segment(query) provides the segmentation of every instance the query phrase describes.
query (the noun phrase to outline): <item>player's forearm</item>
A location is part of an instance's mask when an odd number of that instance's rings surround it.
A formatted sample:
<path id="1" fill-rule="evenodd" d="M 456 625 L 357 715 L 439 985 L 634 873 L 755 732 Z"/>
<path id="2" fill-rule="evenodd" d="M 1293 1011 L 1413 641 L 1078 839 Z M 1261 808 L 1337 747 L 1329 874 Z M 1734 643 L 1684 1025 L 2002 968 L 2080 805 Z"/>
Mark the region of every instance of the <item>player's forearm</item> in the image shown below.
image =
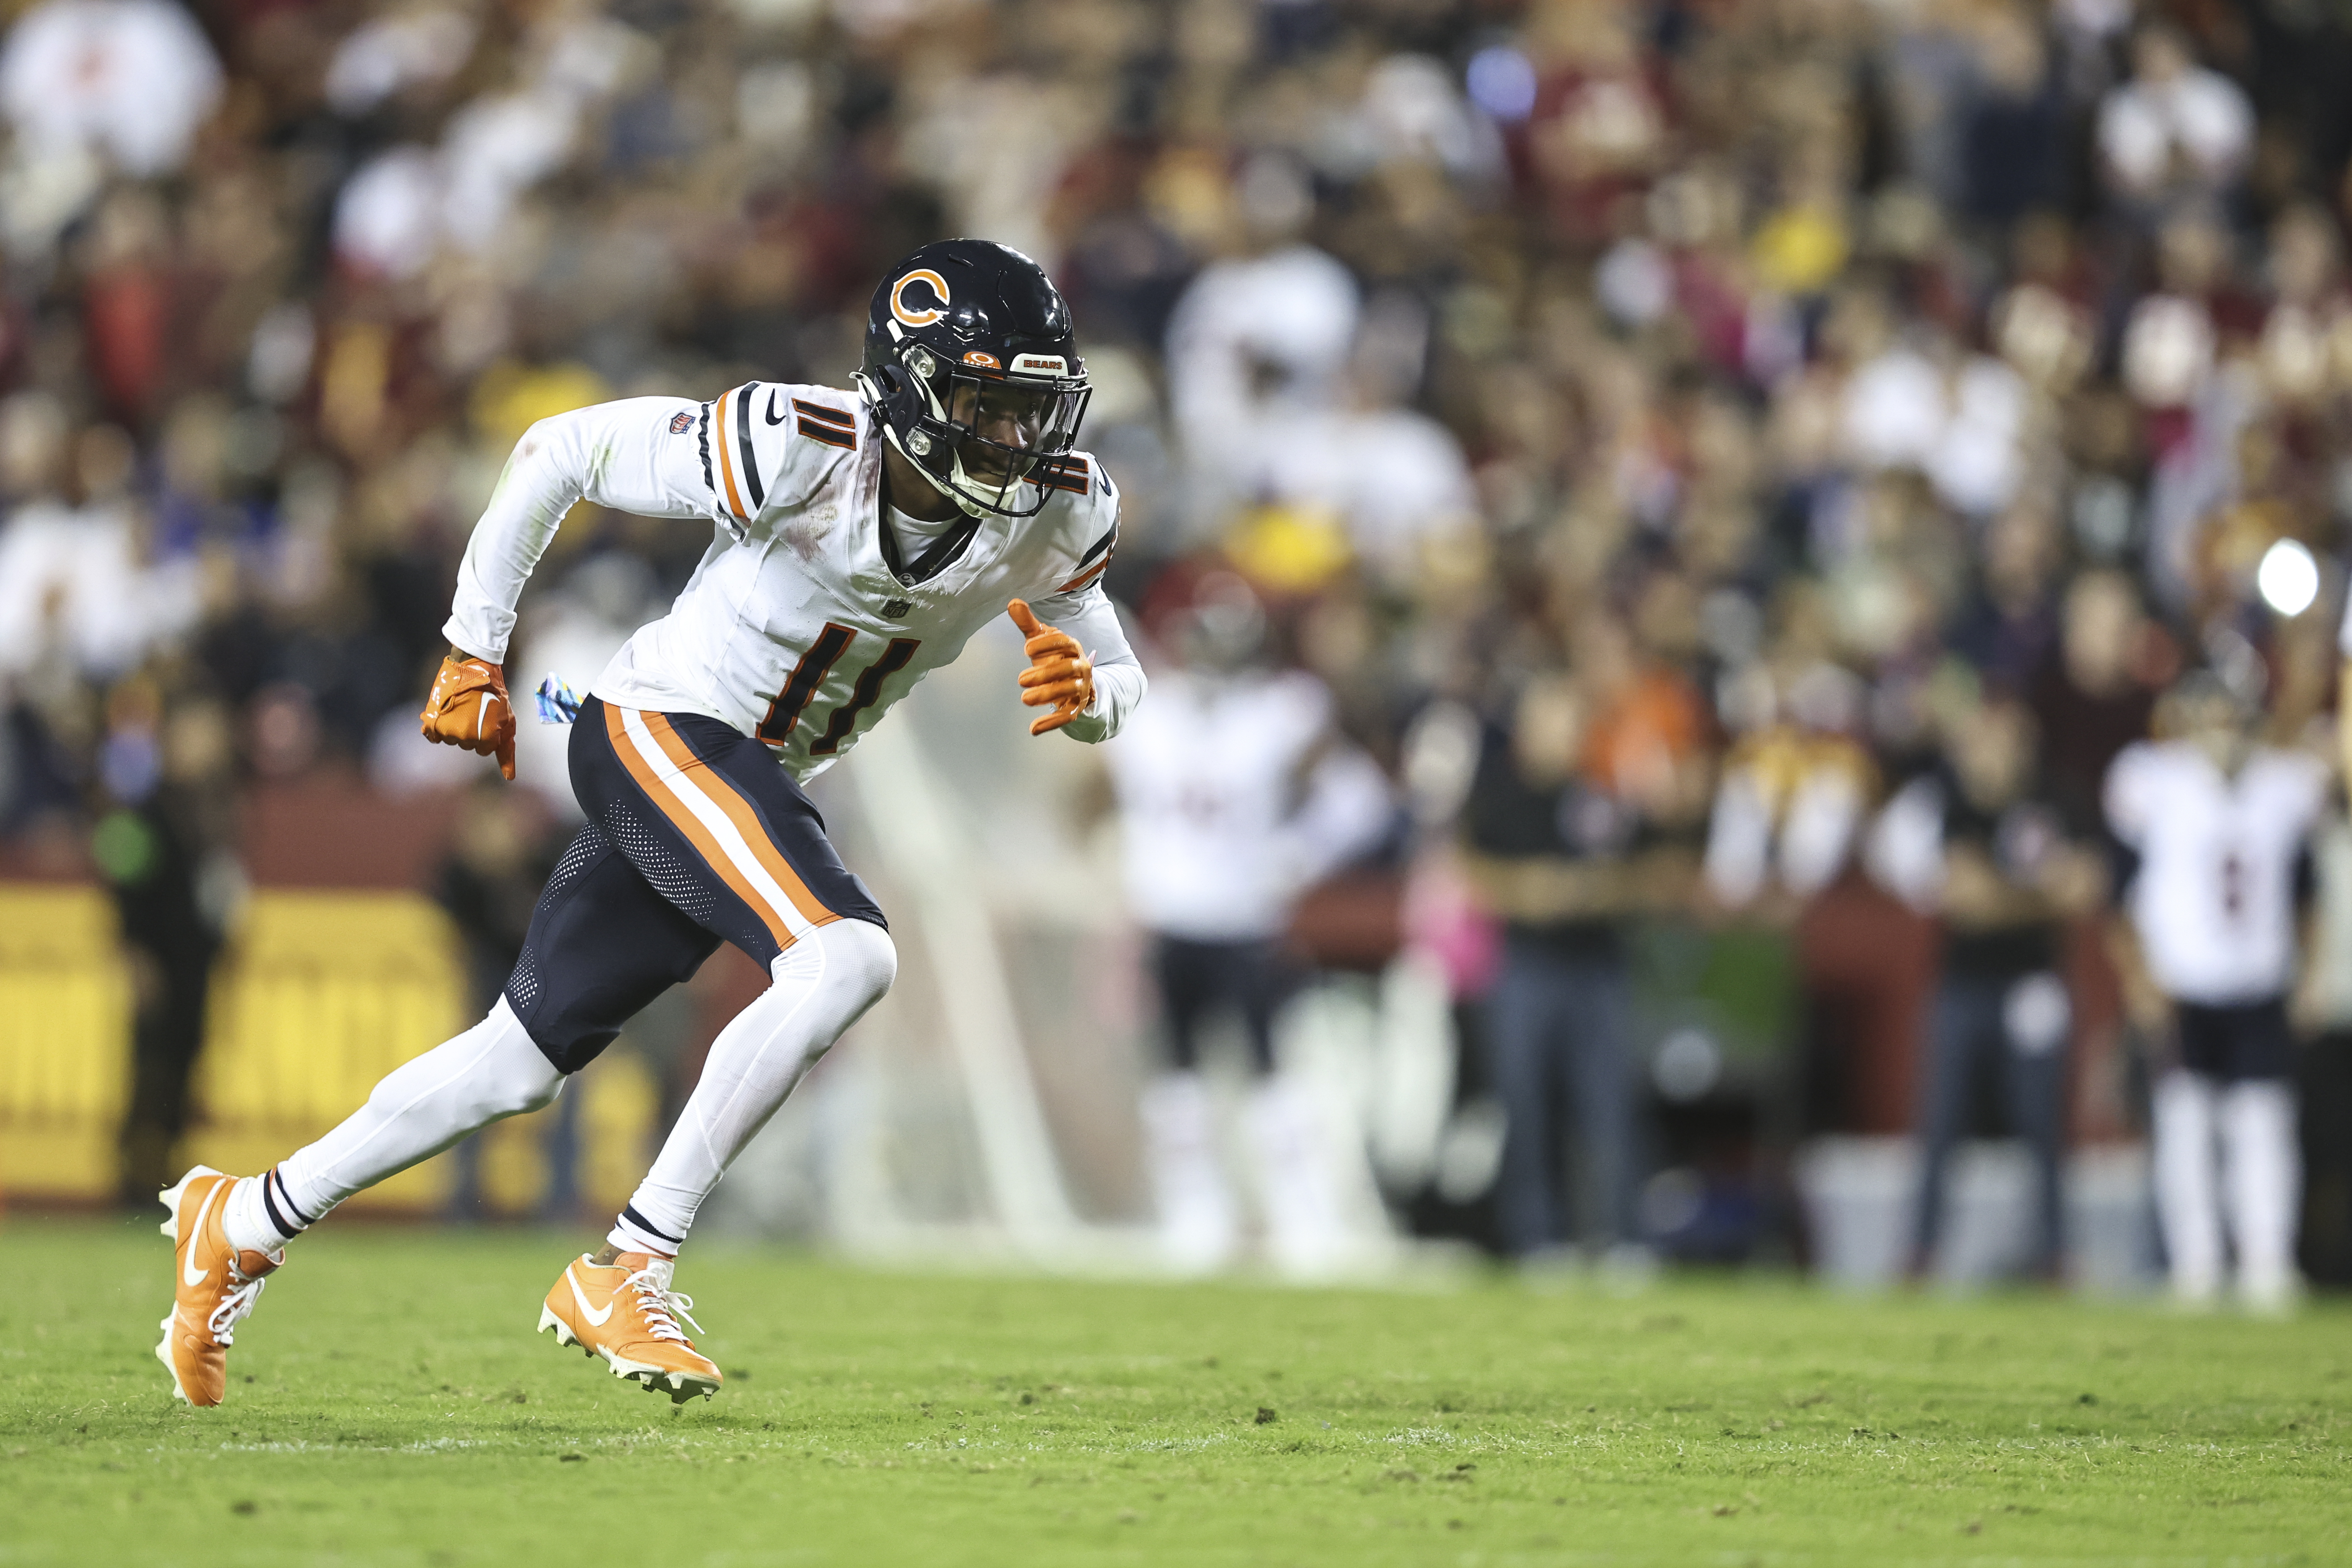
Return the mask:
<path id="1" fill-rule="evenodd" d="M 442 630 L 454 646 L 491 662 L 502 662 L 515 624 L 516 606 L 525 583 L 551 542 L 563 517 L 581 498 L 587 485 L 593 408 L 543 419 L 527 431 L 507 464 L 467 545 L 458 571 L 452 614 Z"/>

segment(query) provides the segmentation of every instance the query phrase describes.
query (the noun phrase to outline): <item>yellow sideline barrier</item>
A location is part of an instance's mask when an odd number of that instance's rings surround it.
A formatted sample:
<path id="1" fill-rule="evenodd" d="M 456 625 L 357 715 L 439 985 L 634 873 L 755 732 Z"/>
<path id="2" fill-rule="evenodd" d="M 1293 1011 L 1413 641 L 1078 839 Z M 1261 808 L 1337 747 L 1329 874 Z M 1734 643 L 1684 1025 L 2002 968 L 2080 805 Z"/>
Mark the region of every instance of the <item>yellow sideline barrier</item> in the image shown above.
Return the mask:
<path id="1" fill-rule="evenodd" d="M 320 1133 L 360 1103 L 382 1075 L 465 1026 L 470 1010 L 450 928 L 438 908 L 415 893 L 262 889 L 254 896 L 214 978 L 205 1045 L 194 1081 L 195 1120 L 181 1157 L 237 1173 L 256 1170 Z M 116 1136 L 130 1082 L 131 991 L 107 896 L 89 887 L 0 883 L 0 1192 L 32 1198 L 102 1202 L 114 1193 Z M 579 1083 L 582 1196 L 599 1207 L 624 1202 L 642 1166 L 658 1093 L 636 1057 L 616 1048 Z M 527 1214 L 546 1184 L 543 1112 L 499 1124 L 483 1138 L 481 1192 L 493 1211 Z M 352 1207 L 422 1211 L 447 1202 L 454 1171 L 446 1154 L 399 1174 L 352 1200 Z"/>
<path id="2" fill-rule="evenodd" d="M 185 1148 L 190 1160 L 231 1172 L 256 1172 L 346 1116 L 386 1072 L 455 1034 L 467 1023 L 464 984 L 446 916 L 429 901 L 412 893 L 266 890 L 249 901 L 231 952 L 216 973 L 205 1048 L 193 1083 L 197 1119 Z M 437 1158 L 398 1174 L 361 1197 L 374 1206 L 430 1207 L 447 1199 L 448 1161 Z"/>
<path id="3" fill-rule="evenodd" d="M 128 1093 L 131 995 L 127 973 L 114 949 L 114 912 L 102 894 L 86 888 L 0 884 L 0 1192 L 84 1198 L 109 1196 L 115 1184 L 114 1133 Z"/>

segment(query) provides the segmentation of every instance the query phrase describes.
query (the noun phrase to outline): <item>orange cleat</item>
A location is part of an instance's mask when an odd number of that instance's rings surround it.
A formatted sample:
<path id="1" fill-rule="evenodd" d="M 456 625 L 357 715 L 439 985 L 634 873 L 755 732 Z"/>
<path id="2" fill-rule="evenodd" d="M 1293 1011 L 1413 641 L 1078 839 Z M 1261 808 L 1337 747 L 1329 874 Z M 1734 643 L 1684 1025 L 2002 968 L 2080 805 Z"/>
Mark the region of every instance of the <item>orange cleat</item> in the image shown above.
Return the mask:
<path id="1" fill-rule="evenodd" d="M 695 1350 L 677 1322 L 681 1318 L 699 1333 L 702 1328 L 691 1316 L 692 1299 L 670 1289 L 675 1261 L 644 1253 L 623 1253 L 612 1266 L 598 1266 L 586 1254 L 571 1263 L 548 1295 L 537 1329 L 541 1332 L 553 1329 L 560 1345 L 579 1344 L 588 1355 L 604 1357 L 615 1377 L 638 1379 L 646 1390 L 668 1392 L 677 1405 L 698 1394 L 710 1398 L 723 1381 L 717 1366 Z"/>
<path id="2" fill-rule="evenodd" d="M 226 1387 L 226 1361 L 236 1324 L 251 1311 L 269 1275 L 284 1261 L 283 1250 L 266 1254 L 232 1247 L 226 1236 L 222 1210 L 236 1179 L 199 1164 L 159 1197 L 172 1215 L 159 1228 L 174 1241 L 174 1306 L 161 1324 L 164 1335 L 155 1353 L 172 1373 L 174 1396 L 194 1406 L 208 1407 L 221 1404 Z"/>

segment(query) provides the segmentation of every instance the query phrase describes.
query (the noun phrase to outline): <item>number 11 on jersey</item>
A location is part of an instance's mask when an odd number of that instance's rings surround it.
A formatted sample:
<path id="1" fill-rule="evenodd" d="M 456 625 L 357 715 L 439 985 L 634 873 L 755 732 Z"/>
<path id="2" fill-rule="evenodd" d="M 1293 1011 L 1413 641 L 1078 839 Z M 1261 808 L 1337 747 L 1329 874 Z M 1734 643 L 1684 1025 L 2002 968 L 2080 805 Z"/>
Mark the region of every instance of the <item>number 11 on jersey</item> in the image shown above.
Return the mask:
<path id="1" fill-rule="evenodd" d="M 803 712 L 857 636 L 856 629 L 828 622 L 799 659 L 782 690 L 776 695 L 756 732 L 761 742 L 777 748 L 786 744 Z M 920 645 L 920 638 L 892 638 L 882 654 L 858 676 L 851 698 L 834 711 L 821 737 L 810 745 L 811 754 L 830 755 L 851 735 L 861 714 L 879 699 L 884 682 L 908 664 Z"/>

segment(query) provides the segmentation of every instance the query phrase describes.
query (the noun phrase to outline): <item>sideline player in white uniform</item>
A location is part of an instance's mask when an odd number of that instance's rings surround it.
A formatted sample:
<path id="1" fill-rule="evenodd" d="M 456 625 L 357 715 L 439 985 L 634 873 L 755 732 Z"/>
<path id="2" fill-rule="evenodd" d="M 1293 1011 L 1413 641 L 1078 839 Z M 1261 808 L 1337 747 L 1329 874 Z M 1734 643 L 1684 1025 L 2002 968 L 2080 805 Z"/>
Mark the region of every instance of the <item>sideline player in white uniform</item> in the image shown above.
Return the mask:
<path id="1" fill-rule="evenodd" d="M 1254 593 L 1233 573 L 1205 578 L 1169 642 L 1175 667 L 1160 670 L 1153 702 L 1104 753 L 1120 812 L 1126 888 L 1132 913 L 1149 933 L 1169 1053 L 1165 1070 L 1147 1084 L 1139 1102 L 1147 1163 L 1168 1262 L 1189 1272 L 1226 1263 L 1239 1240 L 1236 1205 L 1218 1155 L 1213 1101 L 1201 1068 L 1201 1037 L 1221 1009 L 1237 1013 L 1248 1043 L 1254 1084 L 1245 1113 L 1270 1256 L 1285 1270 L 1312 1275 L 1338 1262 L 1348 1237 L 1312 1096 L 1275 1068 L 1276 1018 L 1299 978 L 1281 948 L 1300 893 L 1351 858 L 1373 847 L 1391 822 L 1391 795 L 1376 763 L 1338 734 L 1331 692 L 1311 673 L 1267 668 L 1261 659 L 1265 614 Z"/>
<path id="2" fill-rule="evenodd" d="M 715 521 L 713 542 L 669 615 L 639 629 L 597 680 L 573 727 L 568 764 L 588 822 L 551 878 L 504 994 L 480 1024 L 392 1072 L 348 1121 L 256 1178 L 196 1168 L 163 1195 L 175 1247 L 175 1301 L 158 1353 L 190 1404 L 221 1402 L 227 1346 L 289 1241 L 347 1196 L 435 1153 L 491 1121 L 548 1104 L 635 1012 L 730 941 L 768 967 L 774 984 L 721 1031 L 682 1116 L 600 1251 L 570 1263 L 548 1296 L 539 1325 L 677 1400 L 716 1392 L 721 1374 L 687 1339 L 690 1300 L 672 1291 L 673 1261 L 703 1199 L 808 1068 L 892 984 L 897 960 L 881 910 L 836 855 L 801 784 L 844 754 L 879 715 L 1007 608 L 1027 637 L 1023 702 L 1046 710 L 1030 727 L 1095 742 L 1116 732 L 1146 688 L 1100 581 L 1115 545 L 1118 495 L 1097 464 L 1073 447 L 1089 391 L 1065 302 L 1034 261 L 1002 246 L 958 239 L 924 247 L 890 271 L 874 296 L 856 391 L 751 383 L 703 405 L 672 397 L 624 400 L 541 421 L 524 436 L 467 547 L 446 632 L 452 645 L 421 720 L 427 737 L 496 756 L 511 779 L 513 721 L 501 668 L 521 588 L 566 512 L 579 498 L 641 515 Z"/>
<path id="3" fill-rule="evenodd" d="M 2169 1035 L 2175 1047 L 2153 1088 L 2153 1135 L 2158 1208 L 2176 1294 L 2189 1303 L 2210 1302 L 2221 1286 L 2223 1208 L 2235 1247 L 2241 1299 L 2260 1310 L 2291 1303 L 2298 1166 L 2293 1044 L 2285 1005 L 2296 966 L 2295 880 L 2299 856 L 2326 801 L 2328 768 L 2311 755 L 2256 744 L 2252 732 L 2257 714 L 2213 676 L 2195 675 L 2168 699 L 2177 739 L 2132 744 L 2116 758 L 2105 784 L 2105 810 L 2114 836 L 2137 860 L 2123 895 L 2131 940 L 2119 943 L 2127 996 L 2139 1021 Z M 2216 1134 L 2224 1155 L 2226 1187 L 2217 1193 Z"/>

